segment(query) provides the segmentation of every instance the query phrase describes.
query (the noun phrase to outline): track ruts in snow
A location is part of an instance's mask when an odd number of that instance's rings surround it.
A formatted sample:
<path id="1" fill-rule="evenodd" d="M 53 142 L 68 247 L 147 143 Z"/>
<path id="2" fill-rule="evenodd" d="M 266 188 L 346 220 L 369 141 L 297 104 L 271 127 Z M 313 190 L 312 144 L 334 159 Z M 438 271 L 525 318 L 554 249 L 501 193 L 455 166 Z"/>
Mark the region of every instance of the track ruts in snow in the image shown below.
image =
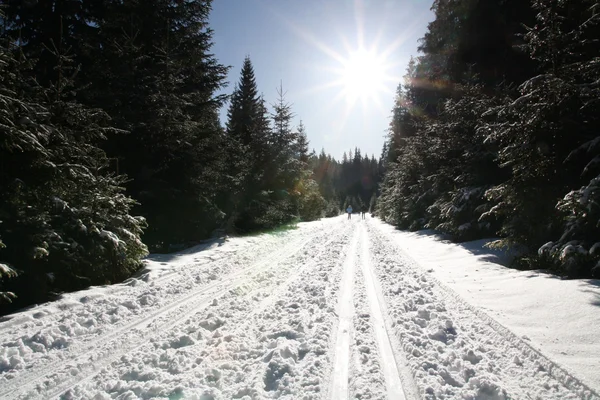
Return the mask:
<path id="1" fill-rule="evenodd" d="M 231 342 L 221 343 L 211 351 L 207 358 L 205 367 L 209 369 L 217 368 L 220 362 L 226 362 L 235 352 L 235 358 L 242 361 L 240 367 L 244 372 L 243 376 L 224 372 L 220 380 L 223 398 L 239 398 L 246 396 L 253 398 L 272 398 L 294 399 L 303 397 L 314 398 L 307 394 L 321 391 L 321 374 L 325 369 L 314 370 L 314 365 L 323 365 L 322 359 L 326 355 L 322 348 L 326 347 L 329 337 L 329 321 L 320 315 L 331 315 L 326 299 L 331 298 L 320 291 L 327 286 L 337 286 L 336 278 L 338 269 L 337 261 L 340 255 L 347 246 L 348 229 L 342 229 L 339 233 L 320 245 L 311 254 L 308 260 L 299 259 L 294 272 L 278 285 L 271 295 L 259 303 L 246 318 L 226 333 L 234 338 Z M 314 287 L 316 277 L 325 278 L 316 280 L 321 289 Z M 238 348 L 244 348 L 242 352 L 235 351 Z"/>
<path id="2" fill-rule="evenodd" d="M 173 391 L 185 387 L 199 392 L 201 398 L 229 399 L 234 398 L 282 398 L 296 399 L 295 393 L 318 392 L 320 385 L 314 369 L 315 363 L 323 363 L 324 353 L 323 332 L 330 332 L 328 321 L 322 317 L 332 315 L 328 303 L 322 300 L 331 298 L 323 290 L 327 286 L 337 287 L 338 261 L 340 253 L 346 246 L 349 228 L 343 227 L 319 242 L 279 264 L 276 269 L 242 285 L 239 290 L 232 290 L 204 310 L 190 317 L 182 326 L 172 329 L 126 356 L 126 361 L 121 360 L 97 375 L 92 382 L 82 382 L 67 393 L 73 399 L 86 398 L 102 389 L 114 397 L 132 388 L 140 398 L 150 395 L 139 387 L 147 382 L 136 382 L 135 377 L 158 376 L 169 382 L 170 388 L 164 388 L 162 393 L 151 387 L 152 395 L 177 396 Z M 208 330 L 198 328 L 215 319 L 222 321 Z M 170 371 L 171 361 L 176 367 L 176 371 Z M 115 388 L 115 383 L 106 385 L 102 382 L 119 382 Z M 173 343 L 177 347 L 169 348 Z"/>
<path id="3" fill-rule="evenodd" d="M 210 305 L 214 304 L 215 299 L 226 296 L 237 288 L 243 286 L 252 277 L 260 282 L 264 278 L 261 276 L 277 269 L 276 273 L 279 274 L 281 264 L 288 262 L 293 262 L 294 256 L 318 242 L 328 237 L 336 237 L 335 231 L 326 233 L 322 232 L 308 239 L 304 239 L 299 243 L 294 241 L 284 246 L 280 251 L 264 259 L 259 262 L 260 267 L 251 267 L 237 273 L 234 279 L 228 281 L 226 286 L 215 293 L 202 294 L 202 302 L 196 305 L 196 307 L 179 315 L 176 320 L 172 320 L 152 329 L 155 333 L 147 336 L 154 337 L 161 332 L 169 332 L 193 315 L 201 311 Z M 79 380 L 75 380 L 69 385 L 62 385 L 51 392 L 51 396 L 59 395 L 78 385 L 88 381 L 96 376 L 96 373 L 92 373 Z M 115 354 L 103 361 L 102 365 L 108 365 L 116 360 L 122 355 L 139 349 L 147 344 L 147 340 L 139 340 L 137 345 L 124 351 Z M 98 365 L 94 365 L 94 370 L 98 371 Z M 247 295 L 252 295 L 253 291 Z M 264 299 L 265 303 L 269 299 Z"/>
<path id="4" fill-rule="evenodd" d="M 329 398 L 335 400 L 348 399 L 351 395 L 362 399 L 392 399 L 396 400 L 417 399 L 417 392 L 405 359 L 401 355 L 394 337 L 387 335 L 390 323 L 386 316 L 386 307 L 371 266 L 371 256 L 369 252 L 367 234 L 362 221 L 355 225 L 355 236 L 345 262 L 343 276 L 340 285 L 338 297 L 338 309 L 339 319 L 335 337 L 334 356 L 334 365 L 331 372 Z"/>
<path id="5" fill-rule="evenodd" d="M 103 294 L 105 296 L 111 295 L 115 292 L 122 292 L 125 286 L 137 281 L 149 281 L 153 288 L 157 286 L 166 287 L 165 283 L 171 281 L 177 281 L 173 284 L 179 284 L 198 277 L 191 277 L 191 273 L 197 266 L 201 266 L 203 270 L 212 270 L 215 266 L 227 264 L 233 267 L 240 264 L 248 264 L 253 265 L 264 257 L 268 257 L 270 251 L 272 252 L 271 246 L 276 246 L 281 239 L 279 238 L 268 238 L 269 244 L 262 249 L 254 249 L 249 255 L 246 248 L 254 244 L 249 241 L 240 247 L 235 253 L 221 254 L 217 254 L 217 257 L 208 256 L 208 261 L 202 252 L 192 261 L 182 265 L 171 266 L 170 270 L 157 277 L 150 279 L 150 273 L 142 269 L 135 277 L 127 280 L 122 283 L 107 287 Z M 14 331 L 23 329 L 33 322 L 31 315 L 26 315 L 8 316 L 0 318 L 0 335 L 8 331 Z M 35 323 L 45 322 L 47 324 L 51 323 L 48 319 L 55 316 L 52 314 L 43 315 L 43 313 L 38 313 L 35 317 Z M 71 306 L 69 311 L 75 313 L 91 304 L 87 302 Z M 213 278 L 208 277 L 207 282 Z M 300 239 L 292 239 L 292 241 L 296 241 Z M 113 327 L 118 328 L 117 323 Z M 183 285 L 179 286 L 184 289 Z M 205 250 L 210 252 L 210 249 Z"/>
<path id="6" fill-rule="evenodd" d="M 349 365 L 350 363 L 350 342 L 352 334 L 352 326 L 354 314 L 353 294 L 354 284 L 354 277 L 355 271 L 359 237 L 359 232 L 355 230 L 349 251 L 343 265 L 343 275 L 340 284 L 340 289 L 337 310 L 339 320 L 336 332 L 335 350 L 334 361 L 331 380 L 330 399 L 344 399 L 348 398 Z"/>
<path id="7" fill-rule="evenodd" d="M 574 399 L 595 400 L 600 399 L 597 393 L 559 365 L 551 360 L 479 309 L 468 304 L 456 293 L 429 274 L 407 255 L 386 235 L 368 225 L 371 234 L 370 247 L 374 256 L 375 272 L 379 278 L 388 307 L 389 316 L 393 321 L 395 333 L 403 348 L 422 396 L 426 399 L 479 399 L 506 400 L 515 399 L 560 400 Z"/>
<path id="8" fill-rule="evenodd" d="M 400 372 L 406 369 L 405 364 L 399 366 L 396 357 L 397 353 L 392 345 L 392 341 L 388 335 L 388 329 L 387 312 L 384 300 L 378 285 L 377 279 L 372 270 L 371 255 L 369 251 L 367 234 L 362 223 L 360 227 L 361 235 L 361 267 L 364 279 L 368 301 L 370 306 L 372 322 L 377 344 L 381 358 L 381 367 L 383 371 L 385 379 L 387 398 L 397 400 L 406 400 Z M 405 374 L 405 382 L 409 382 Z"/>
<path id="9" fill-rule="evenodd" d="M 119 327 L 80 346 L 68 348 L 63 358 L 57 361 L 45 364 L 41 363 L 33 368 L 21 373 L 11 380 L 5 382 L 0 390 L 0 398 L 16 398 L 30 393 L 35 388 L 43 398 L 55 396 L 65 391 L 101 368 L 128 351 L 141 345 L 157 332 L 171 327 L 178 321 L 209 305 L 213 299 L 220 296 L 245 279 L 248 274 L 256 274 L 273 267 L 283 260 L 295 254 L 311 243 L 319 240 L 331 233 L 329 228 L 323 233 L 311 236 L 307 239 L 303 237 L 290 242 L 278 251 L 248 267 L 228 275 L 214 283 L 206 285 L 183 296 L 176 297 L 168 304 L 142 318 Z M 93 351 L 95 355 L 89 355 L 87 351 Z M 89 375 L 81 376 L 83 372 Z"/>
<path id="10" fill-rule="evenodd" d="M 381 367 L 382 359 L 376 341 L 374 332 L 373 321 L 364 283 L 364 276 L 361 268 L 356 268 L 354 276 L 354 313 L 351 348 L 351 355 L 349 385 L 349 398 L 365 400 L 387 400 L 386 385 L 384 374 Z M 363 254 L 359 251 L 358 263 L 362 263 Z"/>

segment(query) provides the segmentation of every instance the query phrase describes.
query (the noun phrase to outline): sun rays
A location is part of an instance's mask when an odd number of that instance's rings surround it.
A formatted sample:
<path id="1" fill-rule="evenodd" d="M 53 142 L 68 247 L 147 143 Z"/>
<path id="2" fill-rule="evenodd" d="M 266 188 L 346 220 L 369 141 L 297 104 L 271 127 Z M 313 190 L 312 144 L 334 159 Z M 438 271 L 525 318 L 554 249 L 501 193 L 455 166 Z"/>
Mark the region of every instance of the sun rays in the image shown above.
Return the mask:
<path id="1" fill-rule="evenodd" d="M 418 26 L 423 25 L 425 15 L 415 15 L 410 22 L 402 27 L 390 25 L 394 19 L 384 21 L 374 30 L 369 30 L 367 22 L 374 22 L 367 20 L 364 0 L 354 0 L 352 4 L 353 10 L 352 27 L 338 25 L 340 20 L 333 18 L 324 35 L 322 30 L 311 29 L 292 20 L 264 3 L 265 8 L 272 12 L 286 29 L 290 30 L 305 44 L 313 48 L 324 56 L 323 61 L 316 64 L 308 61 L 303 66 L 308 73 L 318 72 L 318 83 L 305 88 L 298 94 L 304 97 L 327 95 L 331 99 L 317 111 L 321 114 L 329 115 L 333 112 L 337 113 L 332 123 L 334 130 L 331 134 L 336 137 L 341 134 L 349 120 L 359 112 L 365 117 L 377 114 L 379 118 L 387 119 L 390 114 L 397 85 L 402 81 L 409 55 L 402 52 L 401 48 L 413 35 Z"/>
<path id="2" fill-rule="evenodd" d="M 363 115 L 375 112 L 384 118 L 388 117 L 396 87 L 401 82 L 407 60 L 406 57 L 398 57 L 398 50 L 411 36 L 419 18 L 415 18 L 411 24 L 402 29 L 400 34 L 395 36 L 392 43 L 383 43 L 384 29 L 392 29 L 391 27 L 381 26 L 371 40 L 367 40 L 365 33 L 365 16 L 364 5 L 361 0 L 354 0 L 354 30 L 341 32 L 332 25 L 330 37 L 322 39 L 314 35 L 311 31 L 280 15 L 286 27 L 291 30 L 305 42 L 326 56 L 325 62 L 321 65 L 307 65 L 310 69 L 324 72 L 321 83 L 305 89 L 301 94 L 308 96 L 322 92 L 335 93 L 328 105 L 322 112 L 328 112 L 342 103 L 344 110 L 336 120 L 337 133 L 342 131 L 350 116 L 361 110 Z M 339 47 L 333 48 L 329 39 L 337 34 Z"/>

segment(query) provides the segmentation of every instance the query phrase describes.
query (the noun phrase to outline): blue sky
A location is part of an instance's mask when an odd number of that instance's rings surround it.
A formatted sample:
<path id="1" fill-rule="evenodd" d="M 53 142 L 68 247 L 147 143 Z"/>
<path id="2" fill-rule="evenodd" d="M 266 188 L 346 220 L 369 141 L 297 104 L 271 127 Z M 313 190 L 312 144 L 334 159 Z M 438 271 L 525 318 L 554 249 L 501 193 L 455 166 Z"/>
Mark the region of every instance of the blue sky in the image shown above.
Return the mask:
<path id="1" fill-rule="evenodd" d="M 229 87 L 224 91 L 229 94 L 238 80 L 244 56 L 249 55 L 254 65 L 258 86 L 270 104 L 274 102 L 281 81 L 288 102 L 292 104 L 295 115 L 294 124 L 302 120 L 306 127 L 310 146 L 319 152 L 322 147 L 336 158 L 341 158 L 343 152 L 358 146 L 365 153 L 379 157 L 388 125 L 396 86 L 400 83 L 411 55 L 417 55 L 418 40 L 426 31 L 427 23 L 434 18 L 429 0 L 214 0 L 210 22 L 214 32 L 214 53 L 221 63 L 232 66 L 229 75 Z M 226 110 L 221 113 L 223 121 Z"/>

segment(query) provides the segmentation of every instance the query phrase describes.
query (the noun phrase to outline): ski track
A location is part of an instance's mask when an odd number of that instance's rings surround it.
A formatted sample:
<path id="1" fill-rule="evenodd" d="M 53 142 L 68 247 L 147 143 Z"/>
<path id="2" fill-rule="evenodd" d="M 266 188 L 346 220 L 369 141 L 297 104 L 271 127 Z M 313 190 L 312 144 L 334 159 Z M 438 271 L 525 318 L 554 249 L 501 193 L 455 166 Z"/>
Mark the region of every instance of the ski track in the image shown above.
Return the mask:
<path id="1" fill-rule="evenodd" d="M 335 352 L 333 370 L 333 375 L 331 381 L 331 392 L 329 397 L 332 399 L 346 399 L 348 396 L 348 389 L 350 354 L 350 342 L 354 312 L 353 296 L 354 298 L 354 278 L 356 265 L 357 249 L 357 245 L 359 238 L 359 234 L 355 233 L 350 248 L 343 265 L 343 276 L 341 281 L 337 308 L 337 312 L 339 320 L 336 332 Z"/>
<path id="2" fill-rule="evenodd" d="M 354 277 L 354 306 L 353 335 L 351 345 L 350 384 L 350 399 L 379 400 L 387 399 L 384 374 L 381 367 L 381 355 L 376 343 L 370 307 L 367 298 L 364 282 L 364 275 L 362 269 L 357 267 Z M 358 263 L 362 263 L 364 257 L 361 251 L 358 256 Z"/>
<path id="3" fill-rule="evenodd" d="M 393 321 L 395 333 L 401 343 L 416 382 L 424 399 L 506 400 L 513 399 L 558 400 L 578 399 L 599 400 L 598 394 L 577 379 L 563 368 L 550 360 L 480 310 L 470 306 L 450 289 L 436 280 L 396 246 L 386 234 L 367 225 L 371 234 L 370 247 L 376 272 L 388 306 L 388 315 Z"/>
<path id="4" fill-rule="evenodd" d="M 330 228 L 324 232 L 308 235 L 303 234 L 283 245 L 279 242 L 279 250 L 251 265 L 233 273 L 209 285 L 200 285 L 199 289 L 188 292 L 194 287 L 193 280 L 177 292 L 170 291 L 172 302 L 165 304 L 161 304 L 154 311 L 140 319 L 117 327 L 107 327 L 103 330 L 98 330 L 98 337 L 69 346 L 50 346 L 48 353 L 59 352 L 59 357 L 52 358 L 45 354 L 49 362 L 45 363 L 38 359 L 34 367 L 23 370 L 15 369 L 3 375 L 4 381 L 0 390 L 0 398 L 16 398 L 33 390 L 43 393 L 44 398 L 58 394 L 81 379 L 80 375 L 94 370 L 128 349 L 139 345 L 159 329 L 169 329 L 175 322 L 201 308 L 208 306 L 212 300 L 247 279 L 248 274 L 259 274 L 284 259 L 292 256 L 310 243 L 328 235 Z M 36 344 L 35 339 L 40 336 L 39 332 L 32 336 L 25 336 L 16 341 L 15 346 L 21 356 L 36 355 L 26 344 Z M 215 273 L 222 272 L 213 268 L 209 273 L 211 278 L 216 279 Z M 239 261 L 232 263 L 232 268 L 239 265 Z M 176 296 L 182 291 L 185 296 Z M 148 298 L 143 295 L 139 299 Z M 285 237 L 278 241 L 284 241 Z M 93 354 L 88 355 L 91 350 Z"/>
<path id="5" fill-rule="evenodd" d="M 246 249 L 242 248 L 236 254 L 212 255 L 199 253 L 192 261 L 182 265 L 171 266 L 168 271 L 159 276 L 152 279 L 151 286 L 163 289 L 164 284 L 175 278 L 180 278 L 179 281 L 190 277 L 189 269 L 202 265 L 206 271 L 211 270 L 210 276 L 205 279 L 211 281 L 219 268 L 217 264 L 228 262 L 231 257 L 231 265 L 252 263 L 271 250 L 272 243 L 266 243 L 265 247 L 249 255 Z M 25 313 L 21 315 L 11 315 L 0 318 L 0 334 L 6 332 L 10 334 L 18 330 L 35 328 L 35 326 L 43 326 L 57 321 L 55 313 L 43 310 L 32 315 Z M 106 287 L 103 292 L 103 296 L 113 295 L 125 297 L 127 293 L 123 293 L 123 289 L 128 286 L 135 286 L 140 282 L 146 282 L 150 280 L 150 276 L 154 272 L 148 272 L 143 268 L 134 277 L 126 280 L 122 283 Z M 96 299 L 92 296 L 85 296 L 78 302 L 72 302 L 68 304 L 59 304 L 58 309 L 63 310 L 67 308 L 74 313 L 85 314 L 90 305 L 94 305 Z M 154 258 L 162 259 L 165 255 L 159 255 Z M 51 302 L 41 306 L 48 306 L 52 307 Z M 97 332 L 86 332 L 88 336 Z M 201 262 L 205 260 L 209 260 L 205 265 Z M 247 242 L 243 245 L 248 246 L 252 242 Z M 210 246 L 198 246 L 202 248 L 207 248 Z M 116 326 L 120 320 L 113 324 Z"/>
<path id="6" fill-rule="evenodd" d="M 293 393 L 319 391 L 319 382 L 314 380 L 312 360 L 324 354 L 318 333 L 327 331 L 328 327 L 321 326 L 332 312 L 324 300 L 331 296 L 319 296 L 323 286 L 313 280 L 318 273 L 326 287 L 331 271 L 337 269 L 334 261 L 346 243 L 347 227 L 333 235 L 319 247 L 321 251 L 301 253 L 298 259 L 279 265 L 276 274 L 258 280 L 259 286 L 249 289 L 249 283 L 221 298 L 203 313 L 196 314 L 185 321 L 185 330 L 172 329 L 154 340 L 152 344 L 144 345 L 123 357 L 116 368 L 107 369 L 94 377 L 88 388 L 85 381 L 67 392 L 68 398 L 87 398 L 94 394 L 93 388 L 103 388 L 107 393 L 123 395 L 133 394 L 137 397 L 166 396 L 187 398 L 197 391 L 201 399 L 260 398 L 298 398 Z M 144 385 L 149 377 L 171 382 L 168 388 Z M 194 377 L 192 382 L 182 380 L 181 373 L 189 377 L 192 372 Z M 307 367 L 309 374 L 303 373 Z"/>
<path id="7" fill-rule="evenodd" d="M 400 369 L 397 364 L 394 351 L 387 330 L 385 318 L 385 305 L 383 301 L 382 296 L 375 283 L 376 279 L 373 273 L 371 263 L 371 255 L 369 254 L 368 241 L 366 237 L 367 232 L 364 232 L 364 223 L 360 228 L 362 240 L 361 241 L 361 266 L 369 304 L 375 336 L 382 362 L 381 364 L 385 379 L 387 396 L 389 399 L 402 400 L 406 400 L 406 398 L 400 376 Z"/>
<path id="8" fill-rule="evenodd" d="M 309 224 L 289 233 L 252 239 L 221 249 L 179 253 L 182 259 L 170 265 L 156 277 L 153 270 L 98 294 L 92 290 L 18 314 L 0 324 L 0 334 L 7 337 L 0 346 L 0 399 L 32 398 L 91 399 L 96 400 L 150 398 L 213 400 L 298 399 L 425 400 L 600 400 L 600 396 L 573 375 L 479 309 L 466 303 L 460 296 L 440 282 L 397 247 L 387 234 L 366 221 L 341 218 Z M 155 255 L 153 262 L 168 261 L 169 256 Z"/>

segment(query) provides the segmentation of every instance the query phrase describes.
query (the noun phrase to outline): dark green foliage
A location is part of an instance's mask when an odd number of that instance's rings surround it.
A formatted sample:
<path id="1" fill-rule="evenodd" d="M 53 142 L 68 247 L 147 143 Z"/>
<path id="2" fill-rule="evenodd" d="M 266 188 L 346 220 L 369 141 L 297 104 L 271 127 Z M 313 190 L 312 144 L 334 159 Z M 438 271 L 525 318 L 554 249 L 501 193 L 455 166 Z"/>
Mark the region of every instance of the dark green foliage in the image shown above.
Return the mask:
<path id="1" fill-rule="evenodd" d="M 308 167 L 309 157 L 309 144 L 306 133 L 306 129 L 301 120 L 297 131 L 296 146 L 297 158 L 302 162 L 304 167 Z"/>
<path id="2" fill-rule="evenodd" d="M 497 97 L 490 97 L 482 93 L 482 87 L 477 85 L 460 86 L 460 98 L 447 100 L 438 119 L 431 125 L 436 133 L 438 146 L 430 148 L 438 157 L 437 164 L 441 166 L 430 176 L 436 190 L 434 203 L 428 209 L 429 218 L 427 227 L 450 233 L 459 241 L 469 240 L 477 238 L 493 236 L 499 227 L 496 219 L 486 215 L 495 204 L 485 197 L 485 192 L 494 185 L 503 182 L 507 178 L 496 162 L 497 155 L 494 146 L 486 142 L 486 131 L 482 128 L 489 116 L 483 115 L 498 102 Z"/>
<path id="3" fill-rule="evenodd" d="M 452 234 L 456 240 L 468 240 L 499 234 L 496 246 L 522 246 L 528 251 L 519 262 L 520 267 L 547 268 L 572 276 L 597 276 L 600 244 L 596 245 L 600 223 L 598 176 L 600 112 L 600 89 L 599 0 L 578 1 L 570 0 L 520 2 L 510 1 L 437 0 L 433 7 L 437 17 L 420 43 L 424 55 L 410 62 L 405 84 L 398 89 L 397 101 L 392 113 L 389 138 L 384 148 L 381 170 L 385 172 L 376 212 L 385 220 L 409 229 L 431 228 Z"/>
<path id="4" fill-rule="evenodd" d="M 409 100 L 413 94 L 414 87 L 410 80 L 410 74 L 406 78 L 407 84 L 398 88 L 395 107 L 393 113 L 387 147 L 387 155 L 385 163 L 385 174 L 382 185 L 378 208 L 378 215 L 384 220 L 406 229 L 421 229 L 427 224 L 427 209 L 434 202 L 435 194 L 431 176 L 437 165 L 433 163 L 436 153 L 429 151 L 432 146 L 438 146 L 439 140 L 429 133 L 433 131 L 427 129 L 429 118 Z"/>
<path id="5" fill-rule="evenodd" d="M 243 232 L 273 228 L 290 222 L 298 217 L 306 221 L 320 218 L 324 214 L 325 201 L 319 192 L 319 188 L 312 178 L 309 166 L 308 142 L 304 126 L 301 122 L 296 133 L 292 128 L 293 113 L 290 106 L 285 100 L 282 88 L 279 89 L 279 100 L 272 106 L 273 110 L 269 115 L 264 101 L 259 95 L 250 57 L 246 57 L 242 67 L 240 80 L 232 94 L 228 112 L 227 130 L 226 135 L 228 165 L 226 190 L 223 194 L 229 229 Z"/>
<path id="6" fill-rule="evenodd" d="M 210 52 L 212 34 L 207 24 L 211 1 L 177 2 L 166 0 L 151 1 L 53 0 L 45 2 L 10 1 L 4 2 L 7 17 L 3 19 L 1 58 L 2 134 L 0 145 L 0 240 L 1 284 L 15 289 L 19 297 L 13 307 L 47 299 L 51 293 L 122 280 L 137 269 L 146 250 L 140 239 L 146 219 L 130 216 L 132 207 L 151 222 L 144 239 L 155 249 L 205 238 L 224 221 L 223 204 L 226 138 L 218 119 L 218 111 L 225 98 L 214 93 L 223 86 L 227 68 L 219 64 Z M 2 291 L 4 301 L 13 298 Z"/>
<path id="7" fill-rule="evenodd" d="M 377 197 L 375 193 L 374 193 L 371 198 L 369 204 L 369 209 L 368 207 L 369 212 L 375 215 L 376 211 L 377 201 Z"/>
<path id="8" fill-rule="evenodd" d="M 127 0 L 123 2 L 106 2 L 98 19 L 101 45 L 93 50 L 95 64 L 90 67 L 94 83 L 85 94 L 89 102 L 106 110 L 112 117 L 117 127 L 127 130 L 129 134 L 111 138 L 105 148 L 117 167 L 131 179 L 127 186 L 128 192 L 142 204 L 137 210 L 148 219 L 149 227 L 144 240 L 154 249 L 167 250 L 170 244 L 186 243 L 204 238 L 222 223 L 223 214 L 217 203 L 224 163 L 224 136 L 218 121 L 218 110 L 225 98 L 214 95 L 223 86 L 227 68 L 219 64 L 210 51 L 212 44 L 212 33 L 207 24 L 211 1 L 177 2 L 166 0 L 139 1 Z"/>
<path id="9" fill-rule="evenodd" d="M 270 174 L 276 174 L 269 168 L 274 149 L 272 143 L 273 132 L 269 122 L 269 116 L 263 99 L 259 96 L 253 68 L 249 57 L 245 58 L 242 69 L 240 80 L 232 95 L 228 112 L 227 135 L 228 183 L 226 197 L 226 210 L 229 220 L 229 230 L 249 231 L 255 229 L 271 228 L 290 221 L 293 217 L 288 192 L 272 186 L 273 180 Z"/>
<path id="10" fill-rule="evenodd" d="M 549 3 L 534 1 L 533 5 L 538 14 L 538 24 L 529 30 L 526 36 L 532 57 L 539 63 L 543 73 L 528 80 L 519 87 L 519 96 L 496 110 L 497 122 L 490 127 L 490 138 L 501 143 L 500 161 L 513 172 L 511 179 L 491 190 L 488 196 L 498 198 L 500 202 L 495 212 L 505 217 L 502 231 L 506 236 L 505 241 L 523 243 L 534 251 L 541 246 L 540 255 L 551 260 L 550 266 L 571 276 L 589 275 L 593 271 L 598 276 L 598 269 L 593 269 L 600 258 L 594 245 L 599 235 L 597 202 L 600 198 L 596 186 L 598 172 L 598 140 L 600 129 L 600 91 L 598 85 L 600 77 L 600 44 L 597 39 L 600 32 L 599 1 L 561 1 Z"/>
<path id="11" fill-rule="evenodd" d="M 309 221 L 316 220 L 324 216 L 326 206 L 326 202 L 319 190 L 318 184 L 312 179 L 306 177 L 300 181 L 296 189 L 299 193 L 298 206 L 298 216 L 304 221 Z"/>
<path id="12" fill-rule="evenodd" d="M 49 294 L 99 284 L 119 281 L 129 276 L 140 267 L 140 258 L 146 254 L 146 248 L 139 239 L 145 224 L 144 220 L 130 215 L 134 201 L 122 193 L 123 177 L 109 172 L 107 156 L 97 145 L 110 132 L 117 132 L 109 124 L 109 116 L 101 110 L 88 108 L 68 99 L 74 96 L 73 79 L 78 69 L 72 66 L 72 60 L 59 44 L 45 49 L 53 56 L 57 80 L 49 82 L 50 87 L 42 87 L 27 77 L 35 63 L 17 62 L 12 56 L 11 40 L 4 40 L 0 52 L 0 67 L 2 79 L 0 86 L 0 212 L 0 237 L 3 243 L 0 253 L 0 263 L 19 273 L 19 277 L 8 282 L 6 286 L 18 296 L 12 308 L 47 299 Z"/>

